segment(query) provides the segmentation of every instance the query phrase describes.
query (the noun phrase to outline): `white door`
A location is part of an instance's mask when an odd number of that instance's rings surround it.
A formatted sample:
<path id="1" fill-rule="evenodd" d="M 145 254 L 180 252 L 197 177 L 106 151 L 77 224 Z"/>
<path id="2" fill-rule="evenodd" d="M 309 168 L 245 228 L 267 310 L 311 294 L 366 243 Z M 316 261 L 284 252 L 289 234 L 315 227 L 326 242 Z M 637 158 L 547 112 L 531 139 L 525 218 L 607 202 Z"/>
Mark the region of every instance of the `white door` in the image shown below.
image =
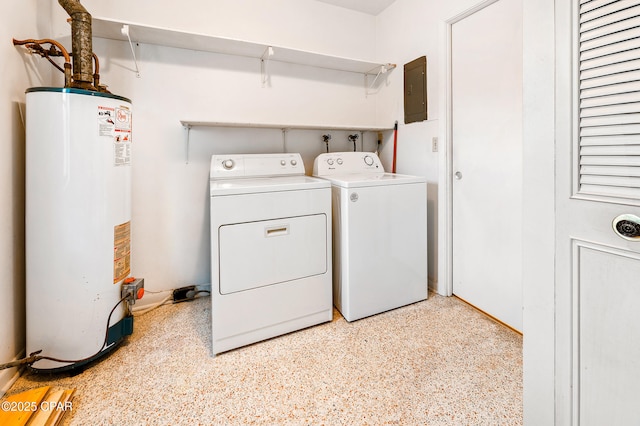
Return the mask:
<path id="1" fill-rule="evenodd" d="M 452 189 L 452 286 L 454 294 L 517 330 L 522 330 L 521 244 L 522 168 L 522 13 L 520 0 L 499 0 L 454 23 L 451 32 L 452 170 L 454 177 Z"/>
<path id="2" fill-rule="evenodd" d="M 624 239 L 614 232 L 613 219 L 622 214 L 640 215 L 640 45 L 638 33 L 640 6 L 632 1 L 576 0 L 556 3 L 556 82 L 556 349 L 556 424 L 587 425 L 640 425 L 640 412 L 637 405 L 640 397 L 640 242 L 637 238 Z M 630 220 L 620 228 L 633 234 L 639 231 Z"/>

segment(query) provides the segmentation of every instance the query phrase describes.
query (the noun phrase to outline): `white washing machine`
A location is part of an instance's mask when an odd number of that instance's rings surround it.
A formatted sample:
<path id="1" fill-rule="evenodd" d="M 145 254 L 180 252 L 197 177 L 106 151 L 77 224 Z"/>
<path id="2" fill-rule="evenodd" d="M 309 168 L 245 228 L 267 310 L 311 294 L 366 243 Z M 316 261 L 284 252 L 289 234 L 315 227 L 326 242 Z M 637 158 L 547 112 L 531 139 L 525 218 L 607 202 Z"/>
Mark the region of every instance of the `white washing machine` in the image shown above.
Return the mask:
<path id="1" fill-rule="evenodd" d="M 332 298 L 331 219 L 331 190 L 329 182 L 306 176 L 300 154 L 252 154 L 248 155 L 214 155 L 211 160 L 210 171 L 211 250 L 212 260 L 212 347 L 215 354 L 331 320 L 333 312 Z"/>
<path id="2" fill-rule="evenodd" d="M 315 159 L 313 175 L 329 180 L 332 184 L 333 226 L 333 292 L 334 304 L 348 322 L 427 299 L 428 295 L 427 262 L 427 192 L 426 179 L 422 177 L 385 173 L 377 154 L 365 152 L 323 153 Z"/>

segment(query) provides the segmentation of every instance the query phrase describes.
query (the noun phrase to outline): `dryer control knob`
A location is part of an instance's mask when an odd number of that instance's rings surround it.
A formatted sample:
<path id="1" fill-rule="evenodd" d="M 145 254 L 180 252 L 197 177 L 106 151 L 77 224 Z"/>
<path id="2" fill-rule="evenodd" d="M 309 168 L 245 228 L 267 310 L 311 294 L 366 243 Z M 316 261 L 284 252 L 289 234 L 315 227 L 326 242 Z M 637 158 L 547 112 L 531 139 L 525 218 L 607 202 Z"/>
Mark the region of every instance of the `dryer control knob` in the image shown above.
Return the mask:
<path id="1" fill-rule="evenodd" d="M 329 164 L 330 166 L 334 164 L 334 160 L 332 159 L 328 159 L 327 162 L 328 166 Z"/>
<path id="2" fill-rule="evenodd" d="M 364 160 L 365 164 L 369 166 L 373 165 L 374 161 L 372 157 L 368 155 L 364 157 Z"/>
<path id="3" fill-rule="evenodd" d="M 340 158 L 339 157 L 336 161 L 338 165 L 342 165 L 343 164 L 343 160 Z"/>
<path id="4" fill-rule="evenodd" d="M 229 170 L 233 168 L 235 164 L 233 160 L 231 159 L 226 159 L 228 160 L 224 160 L 222 164 L 225 169 Z"/>
<path id="5" fill-rule="evenodd" d="M 291 164 L 292 166 L 296 166 L 297 165 L 297 161 L 295 160 L 291 160 Z"/>
<path id="6" fill-rule="evenodd" d="M 286 165 L 286 161 L 285 160 L 281 160 L 280 163 L 283 167 L 284 166 Z"/>

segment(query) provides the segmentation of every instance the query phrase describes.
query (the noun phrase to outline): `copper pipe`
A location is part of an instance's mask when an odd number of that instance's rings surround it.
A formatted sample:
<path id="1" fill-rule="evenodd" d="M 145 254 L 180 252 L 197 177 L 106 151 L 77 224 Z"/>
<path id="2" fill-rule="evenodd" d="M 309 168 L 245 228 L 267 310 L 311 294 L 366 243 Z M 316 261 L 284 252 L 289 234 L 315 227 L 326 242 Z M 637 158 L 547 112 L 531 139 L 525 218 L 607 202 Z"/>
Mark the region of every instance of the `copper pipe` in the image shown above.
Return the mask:
<path id="1" fill-rule="evenodd" d="M 55 40 L 49 39 L 43 39 L 35 40 L 37 39 L 16 40 L 14 37 L 13 42 L 14 45 L 28 45 L 28 44 L 39 45 L 46 43 L 50 44 L 58 48 L 64 57 L 66 62 L 71 62 L 71 60 L 68 51 L 60 43 Z M 31 46 L 27 46 L 28 49 Z"/>
<path id="2" fill-rule="evenodd" d="M 100 82 L 100 76 L 99 72 L 100 68 L 99 60 L 98 56 L 94 53 L 93 54 L 94 66 L 93 83 L 96 89 L 100 92 L 107 93 L 112 93 L 108 90 L 106 85 L 101 85 Z"/>
<path id="3" fill-rule="evenodd" d="M 35 40 L 37 39 L 16 40 L 14 37 L 13 42 L 14 45 L 23 45 L 32 52 L 38 53 L 41 56 L 46 58 L 59 69 L 61 68 L 51 60 L 49 56 L 63 56 L 65 61 L 64 66 L 65 83 L 65 87 L 71 87 L 72 82 L 71 69 L 72 68 L 70 55 L 63 45 L 55 40 L 49 39 L 43 39 Z M 50 50 L 45 50 L 41 45 L 47 43 L 51 45 Z M 58 51 L 55 50 L 54 46 L 60 50 Z"/>
<path id="4" fill-rule="evenodd" d="M 97 90 L 93 85 L 92 55 L 93 53 L 92 44 L 92 20 L 91 16 L 85 8 L 80 4 L 79 0 L 59 0 L 59 4 L 62 6 L 72 19 L 72 44 L 73 66 L 73 86 L 90 90 Z"/>
<path id="5" fill-rule="evenodd" d="M 99 64 L 99 60 L 98 56 L 94 53 L 92 53 L 92 55 L 94 63 L 93 84 L 99 91 L 100 89 L 100 85 Z"/>

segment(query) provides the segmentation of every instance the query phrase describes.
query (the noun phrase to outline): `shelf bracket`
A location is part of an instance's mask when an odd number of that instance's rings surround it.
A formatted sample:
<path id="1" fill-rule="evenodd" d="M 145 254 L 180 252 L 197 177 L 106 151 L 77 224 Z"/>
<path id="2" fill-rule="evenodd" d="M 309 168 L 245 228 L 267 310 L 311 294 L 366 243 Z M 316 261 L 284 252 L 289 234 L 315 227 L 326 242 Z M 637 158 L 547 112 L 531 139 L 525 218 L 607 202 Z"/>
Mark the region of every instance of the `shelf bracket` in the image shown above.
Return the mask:
<path id="1" fill-rule="evenodd" d="M 261 80 L 263 88 L 270 84 L 268 70 L 268 65 L 270 57 L 274 55 L 274 51 L 272 46 L 267 46 L 261 57 Z"/>
<path id="2" fill-rule="evenodd" d="M 129 25 L 125 24 L 123 24 L 121 28 L 121 31 L 122 35 L 126 36 L 128 40 L 132 54 L 134 62 L 135 67 L 136 77 L 139 78 L 141 77 L 134 48 L 133 45 L 130 35 L 129 30 Z"/>
<path id="3" fill-rule="evenodd" d="M 388 64 L 383 64 L 379 66 L 379 69 L 374 79 L 371 84 L 367 84 L 366 93 L 366 95 L 372 94 L 370 91 L 373 87 L 380 76 L 381 74 L 385 74 L 389 71 L 395 68 L 396 68 L 396 64 L 386 63 Z M 375 68 L 369 72 L 365 74 L 365 82 L 369 81 L 368 80 L 368 75 L 372 74 L 372 72 L 370 72 L 375 70 Z"/>
<path id="4" fill-rule="evenodd" d="M 191 124 L 182 124 L 185 129 L 185 164 L 189 164 L 189 149 L 190 137 L 190 133 L 192 126 Z"/>

